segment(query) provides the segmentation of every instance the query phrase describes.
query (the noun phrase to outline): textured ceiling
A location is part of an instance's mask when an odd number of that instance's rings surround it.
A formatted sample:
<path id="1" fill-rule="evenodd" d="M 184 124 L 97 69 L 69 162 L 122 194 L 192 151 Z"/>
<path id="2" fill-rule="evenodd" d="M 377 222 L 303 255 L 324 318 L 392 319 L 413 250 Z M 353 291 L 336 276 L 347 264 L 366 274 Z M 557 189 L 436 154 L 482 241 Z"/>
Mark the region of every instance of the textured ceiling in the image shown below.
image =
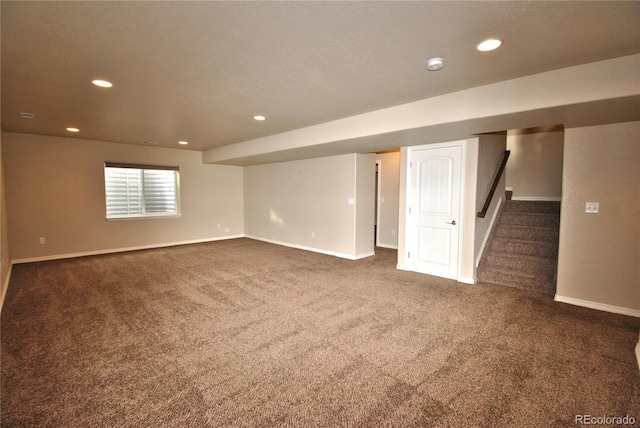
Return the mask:
<path id="1" fill-rule="evenodd" d="M 202 150 L 223 146 L 486 84 L 565 67 L 613 58 L 640 52 L 640 2 L 483 2 L 21 2 L 1 1 L 2 128 L 6 131 L 73 137 L 136 144 L 151 142 L 167 147 L 178 147 L 177 140 L 189 140 L 187 149 Z M 505 44 L 495 52 L 479 53 L 474 46 L 487 37 L 499 37 Z M 446 66 L 439 72 L 427 72 L 425 63 L 430 57 L 444 57 Z M 90 84 L 96 77 L 112 81 L 115 87 L 103 90 Z M 71 135 L 64 129 L 76 125 L 82 132 Z M 20 111 L 36 114 L 33 119 L 20 118 Z M 268 120 L 256 123 L 252 117 L 260 113 Z"/>

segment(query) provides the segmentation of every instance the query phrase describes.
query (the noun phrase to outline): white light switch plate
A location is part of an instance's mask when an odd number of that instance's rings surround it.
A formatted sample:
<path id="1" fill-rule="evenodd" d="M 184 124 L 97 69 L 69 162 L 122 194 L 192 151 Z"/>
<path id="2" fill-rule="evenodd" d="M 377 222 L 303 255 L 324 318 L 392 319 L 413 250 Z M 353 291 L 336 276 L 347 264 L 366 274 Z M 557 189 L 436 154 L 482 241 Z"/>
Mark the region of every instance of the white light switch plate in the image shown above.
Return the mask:
<path id="1" fill-rule="evenodd" d="M 585 212 L 588 213 L 598 213 L 599 211 L 599 203 L 597 202 L 587 202 L 585 205 Z"/>

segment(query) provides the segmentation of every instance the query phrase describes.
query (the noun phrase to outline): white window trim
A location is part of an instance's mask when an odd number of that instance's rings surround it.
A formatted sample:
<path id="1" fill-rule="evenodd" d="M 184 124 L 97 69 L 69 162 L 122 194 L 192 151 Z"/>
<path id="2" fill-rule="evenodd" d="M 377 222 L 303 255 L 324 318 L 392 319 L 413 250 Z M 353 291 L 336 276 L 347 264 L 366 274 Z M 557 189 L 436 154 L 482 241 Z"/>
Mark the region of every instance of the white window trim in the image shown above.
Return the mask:
<path id="1" fill-rule="evenodd" d="M 118 221 L 137 220 L 160 219 L 181 218 L 181 213 L 174 214 L 154 213 L 148 214 L 134 214 L 122 216 L 113 216 L 105 218 L 108 221 Z"/>
<path id="2" fill-rule="evenodd" d="M 112 162 L 105 162 L 103 169 L 103 178 L 107 167 L 140 169 L 163 170 L 172 170 L 176 172 L 176 179 L 175 183 L 176 189 L 175 193 L 176 212 L 158 213 L 131 214 L 107 216 L 106 197 L 106 180 L 105 183 L 105 217 L 107 221 L 120 221 L 137 220 L 160 219 L 164 219 L 181 218 L 180 189 L 180 178 L 179 167 L 155 165 Z"/>

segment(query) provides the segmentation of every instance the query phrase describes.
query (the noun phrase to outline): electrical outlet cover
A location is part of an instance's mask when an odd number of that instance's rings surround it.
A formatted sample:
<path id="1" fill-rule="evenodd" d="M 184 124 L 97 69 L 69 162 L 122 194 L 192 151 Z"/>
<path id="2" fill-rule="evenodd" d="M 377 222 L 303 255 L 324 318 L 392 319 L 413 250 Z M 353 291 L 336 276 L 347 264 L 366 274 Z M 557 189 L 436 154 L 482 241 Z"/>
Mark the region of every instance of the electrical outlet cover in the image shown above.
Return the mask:
<path id="1" fill-rule="evenodd" d="M 599 203 L 597 202 L 587 202 L 585 205 L 585 212 L 588 213 L 598 213 L 599 211 Z"/>

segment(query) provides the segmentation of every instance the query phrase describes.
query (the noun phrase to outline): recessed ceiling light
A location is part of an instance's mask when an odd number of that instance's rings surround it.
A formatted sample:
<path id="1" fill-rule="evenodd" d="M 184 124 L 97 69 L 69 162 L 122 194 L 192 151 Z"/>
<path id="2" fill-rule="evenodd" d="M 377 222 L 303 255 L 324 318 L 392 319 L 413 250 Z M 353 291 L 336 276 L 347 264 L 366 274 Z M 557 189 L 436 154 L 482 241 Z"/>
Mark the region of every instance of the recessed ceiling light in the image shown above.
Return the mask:
<path id="1" fill-rule="evenodd" d="M 256 121 L 262 121 L 266 120 L 266 117 L 261 115 L 258 115 L 254 116 L 254 118 Z"/>
<path id="2" fill-rule="evenodd" d="M 67 131 L 76 133 L 80 131 L 79 128 L 73 127 L 67 127 L 66 129 Z"/>
<path id="3" fill-rule="evenodd" d="M 95 79 L 97 80 L 93 80 L 92 83 L 97 86 L 105 88 L 109 88 L 113 86 L 114 85 L 110 82 L 105 80 Z"/>
<path id="4" fill-rule="evenodd" d="M 485 52 L 486 51 L 490 51 L 496 49 L 501 46 L 502 42 L 500 40 L 496 39 L 487 39 L 476 46 L 477 50 Z"/>
<path id="5" fill-rule="evenodd" d="M 442 58 L 432 58 L 427 61 L 427 69 L 430 71 L 436 71 L 442 69 L 444 64 L 444 59 Z"/>
<path id="6" fill-rule="evenodd" d="M 179 141 L 178 144 L 182 145 L 186 145 L 189 143 L 186 141 Z"/>

